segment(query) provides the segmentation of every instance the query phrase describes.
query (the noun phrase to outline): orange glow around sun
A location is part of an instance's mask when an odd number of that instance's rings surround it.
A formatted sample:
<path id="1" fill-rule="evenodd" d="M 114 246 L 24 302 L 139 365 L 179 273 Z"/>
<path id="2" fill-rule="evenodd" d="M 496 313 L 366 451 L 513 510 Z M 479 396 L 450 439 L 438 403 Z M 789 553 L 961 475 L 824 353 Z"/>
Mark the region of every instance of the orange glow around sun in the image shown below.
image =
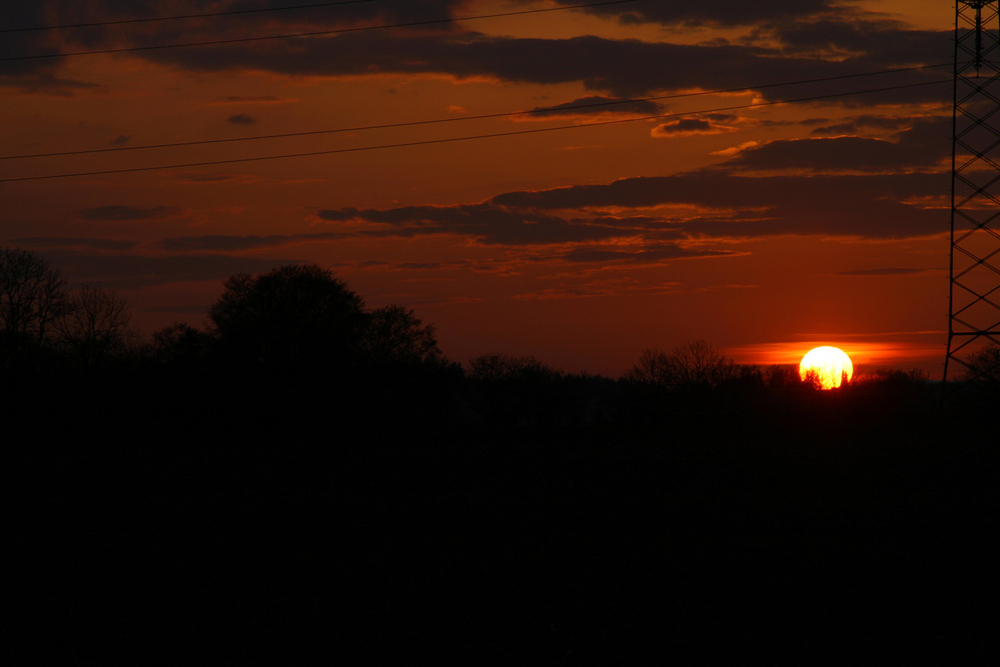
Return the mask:
<path id="1" fill-rule="evenodd" d="M 799 369 L 800 376 L 803 381 L 807 380 L 811 373 L 815 375 L 823 390 L 838 388 L 845 381 L 850 381 L 853 375 L 853 365 L 847 354 L 835 347 L 824 346 L 815 348 L 808 352 L 801 361 Z"/>

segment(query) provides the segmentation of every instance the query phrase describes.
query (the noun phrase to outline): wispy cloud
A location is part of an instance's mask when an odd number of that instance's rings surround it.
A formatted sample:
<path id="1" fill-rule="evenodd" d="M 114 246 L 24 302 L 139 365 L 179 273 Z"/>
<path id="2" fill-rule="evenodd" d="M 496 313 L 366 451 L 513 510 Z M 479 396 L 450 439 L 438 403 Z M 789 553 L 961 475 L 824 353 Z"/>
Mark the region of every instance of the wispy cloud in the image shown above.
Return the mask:
<path id="1" fill-rule="evenodd" d="M 835 273 L 836 276 L 857 277 L 874 277 L 903 276 L 922 275 L 936 273 L 940 273 L 948 269 L 943 268 L 875 268 L 859 270 L 846 271 Z"/>
<path id="2" fill-rule="evenodd" d="M 250 105 L 264 105 L 287 104 L 300 102 L 301 100 L 297 98 L 282 97 L 276 96 L 252 96 L 248 97 L 240 96 L 229 96 L 206 103 L 206 106 Z"/>
<path id="3" fill-rule="evenodd" d="M 99 207 L 79 210 L 80 217 L 90 221 L 139 221 L 160 219 L 177 215 L 181 213 L 182 209 L 171 206 L 164 206 L 142 207 L 126 205 L 111 205 Z"/>

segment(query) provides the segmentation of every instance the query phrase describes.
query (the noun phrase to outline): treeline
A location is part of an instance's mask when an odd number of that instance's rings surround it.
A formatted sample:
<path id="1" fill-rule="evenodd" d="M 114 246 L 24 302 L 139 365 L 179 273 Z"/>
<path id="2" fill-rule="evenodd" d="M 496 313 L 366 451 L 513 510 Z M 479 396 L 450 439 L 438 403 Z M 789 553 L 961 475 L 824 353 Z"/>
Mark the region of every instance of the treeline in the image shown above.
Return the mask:
<path id="1" fill-rule="evenodd" d="M 432 326 L 423 327 L 412 311 L 397 305 L 366 311 L 362 299 L 329 272 L 312 265 L 282 267 L 263 275 L 236 274 L 226 281 L 223 296 L 211 307 L 205 330 L 181 323 L 156 331 L 148 341 L 133 327 L 127 301 L 113 289 L 89 285 L 70 291 L 64 277 L 37 254 L 18 249 L 0 248 L 0 351 L 7 366 L 57 357 L 76 366 L 109 366 L 153 360 L 163 364 L 185 363 L 213 358 L 263 371 L 276 369 L 405 364 L 442 362 Z"/>
<path id="2" fill-rule="evenodd" d="M 704 341 L 694 341 L 670 351 L 646 350 L 620 379 L 565 373 L 529 356 L 485 353 L 462 366 L 443 357 L 432 325 L 424 325 L 411 309 L 397 304 L 369 310 L 361 297 L 329 271 L 312 264 L 283 266 L 260 275 L 238 274 L 225 281 L 223 294 L 209 309 L 204 329 L 177 322 L 145 339 L 132 324 L 127 301 L 113 290 L 91 285 L 71 291 L 60 272 L 35 253 L 12 248 L 0 248 L 0 367 L 9 399 L 32 410 L 32 397 L 59 388 L 89 387 L 76 403 L 99 399 L 106 405 L 141 401 L 140 412 L 171 404 L 181 415 L 231 402 L 230 410 L 253 409 L 255 419 L 281 420 L 287 412 L 315 415 L 317 410 L 339 415 L 341 422 L 387 424 L 412 420 L 464 428 L 476 424 L 498 433 L 524 427 L 558 429 L 599 425 L 654 424 L 667 417 L 725 414 L 775 415 L 791 411 L 807 414 L 834 401 L 860 410 L 921 411 L 937 396 L 919 371 L 887 371 L 867 374 L 833 394 L 801 380 L 795 368 L 738 364 Z"/>
<path id="3" fill-rule="evenodd" d="M 177 663 L 196 652 L 230 662 L 276 651 L 279 662 L 328 654 L 355 664 L 397 664 L 419 657 L 480 665 L 539 661 L 563 664 L 670 661 L 738 664 L 757 654 L 781 663 L 866 655 L 983 664 L 996 624 L 994 580 L 997 454 L 992 406 L 955 418 L 919 372 L 873 373 L 835 391 L 821 391 L 791 368 L 739 365 L 704 342 L 645 352 L 621 379 L 560 372 L 534 358 L 487 353 L 462 366 L 442 357 L 433 330 L 402 305 L 372 309 L 330 273 L 310 264 L 230 278 L 202 328 L 177 323 L 144 340 L 134 332 L 121 296 L 97 286 L 74 291 L 36 255 L 4 249 L 0 307 L 0 456 L 9 570 L 3 654 L 11 664 L 62 660 L 102 663 L 112 654 Z"/>

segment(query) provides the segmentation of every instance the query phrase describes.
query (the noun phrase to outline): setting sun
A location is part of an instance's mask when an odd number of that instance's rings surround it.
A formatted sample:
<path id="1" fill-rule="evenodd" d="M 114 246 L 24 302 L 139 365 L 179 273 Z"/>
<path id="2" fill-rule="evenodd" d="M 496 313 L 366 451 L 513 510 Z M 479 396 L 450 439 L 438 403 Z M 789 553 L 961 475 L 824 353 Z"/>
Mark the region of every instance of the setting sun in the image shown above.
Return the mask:
<path id="1" fill-rule="evenodd" d="M 853 375 L 853 365 L 847 354 L 835 347 L 824 346 L 815 348 L 807 353 L 803 358 L 800 364 L 799 373 L 803 381 L 807 380 L 810 373 L 814 373 L 823 389 L 832 389 L 840 387 L 844 381 L 850 381 Z"/>

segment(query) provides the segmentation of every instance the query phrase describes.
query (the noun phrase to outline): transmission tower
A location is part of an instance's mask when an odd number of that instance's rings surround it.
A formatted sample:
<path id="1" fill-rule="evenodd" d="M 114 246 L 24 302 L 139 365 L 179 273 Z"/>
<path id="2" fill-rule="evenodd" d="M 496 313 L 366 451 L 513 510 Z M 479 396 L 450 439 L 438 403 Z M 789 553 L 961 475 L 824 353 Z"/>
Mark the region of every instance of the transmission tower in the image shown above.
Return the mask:
<path id="1" fill-rule="evenodd" d="M 998 359 L 982 352 L 989 344 L 1000 345 L 1000 44 L 998 0 L 957 0 L 956 5 L 954 79 L 950 278 L 948 348 L 944 369 L 944 382 L 960 378 L 967 381 L 993 377 L 999 372 Z"/>

